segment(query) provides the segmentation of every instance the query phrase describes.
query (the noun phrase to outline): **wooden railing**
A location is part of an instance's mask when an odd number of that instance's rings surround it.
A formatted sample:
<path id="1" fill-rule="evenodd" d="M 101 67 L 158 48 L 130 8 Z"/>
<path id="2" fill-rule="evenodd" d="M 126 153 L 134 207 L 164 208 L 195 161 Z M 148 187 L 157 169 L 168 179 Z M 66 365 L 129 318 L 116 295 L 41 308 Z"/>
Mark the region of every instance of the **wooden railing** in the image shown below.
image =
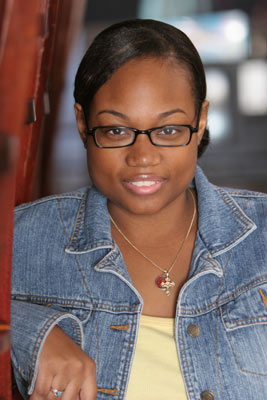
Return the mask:
<path id="1" fill-rule="evenodd" d="M 13 398 L 19 398 L 18 394 L 12 394 L 11 383 L 10 350 L 10 301 L 12 250 L 13 218 L 14 206 L 23 202 L 32 200 L 41 196 L 44 161 L 43 143 L 45 137 L 48 144 L 45 148 L 50 148 L 53 137 L 59 99 L 64 80 L 64 70 L 71 41 L 82 24 L 82 18 L 85 4 L 85 0 L 29 0 L 25 1 L 17 0 L 2 0 L 0 4 L 0 206 L 0 343 L 0 400 L 9 400 Z M 51 82 L 56 82 L 58 91 L 53 93 L 53 100 L 50 105 L 50 115 L 47 105 L 52 92 Z"/>

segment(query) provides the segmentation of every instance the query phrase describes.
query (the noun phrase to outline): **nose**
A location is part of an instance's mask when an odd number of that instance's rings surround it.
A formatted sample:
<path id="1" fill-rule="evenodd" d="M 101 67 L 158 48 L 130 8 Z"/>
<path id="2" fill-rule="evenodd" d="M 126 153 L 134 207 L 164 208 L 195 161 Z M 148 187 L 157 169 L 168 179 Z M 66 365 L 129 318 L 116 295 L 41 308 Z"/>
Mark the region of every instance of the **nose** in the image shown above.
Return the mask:
<path id="1" fill-rule="evenodd" d="M 139 134 L 136 139 L 135 143 L 131 146 L 128 147 L 128 151 L 126 159 L 127 165 L 133 167 L 144 167 L 142 168 L 158 165 L 161 161 L 160 147 L 155 146 L 151 143 L 149 138 L 147 134 Z"/>

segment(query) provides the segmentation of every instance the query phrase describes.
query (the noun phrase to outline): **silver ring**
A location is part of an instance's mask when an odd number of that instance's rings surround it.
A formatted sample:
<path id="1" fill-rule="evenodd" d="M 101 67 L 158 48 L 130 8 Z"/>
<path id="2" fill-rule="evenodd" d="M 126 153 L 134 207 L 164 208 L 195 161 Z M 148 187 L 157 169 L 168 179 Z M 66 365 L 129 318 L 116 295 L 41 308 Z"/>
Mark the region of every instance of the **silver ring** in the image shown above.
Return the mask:
<path id="1" fill-rule="evenodd" d="M 57 397 L 61 397 L 63 394 L 64 390 L 61 390 L 61 391 L 57 389 L 53 389 L 52 387 L 51 392 Z"/>

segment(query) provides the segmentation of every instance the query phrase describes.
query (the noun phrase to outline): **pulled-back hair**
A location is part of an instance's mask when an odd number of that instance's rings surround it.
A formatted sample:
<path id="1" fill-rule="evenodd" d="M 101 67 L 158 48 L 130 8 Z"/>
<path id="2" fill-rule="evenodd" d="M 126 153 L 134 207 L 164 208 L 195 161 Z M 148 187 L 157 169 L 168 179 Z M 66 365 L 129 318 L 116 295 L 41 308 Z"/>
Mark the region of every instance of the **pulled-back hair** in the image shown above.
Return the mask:
<path id="1" fill-rule="evenodd" d="M 175 61 L 184 66 L 189 70 L 191 77 L 191 82 L 195 103 L 196 112 L 199 112 L 202 104 L 206 97 L 206 80 L 203 65 L 199 55 L 196 49 L 188 37 L 181 31 L 173 26 L 159 21 L 144 19 L 135 19 L 114 24 L 98 34 L 84 56 L 78 69 L 75 80 L 74 97 L 76 102 L 80 104 L 88 117 L 91 101 L 98 90 L 111 76 L 117 69 L 128 61 L 137 58 L 141 58 L 152 57 L 164 59 L 173 58 Z M 201 156 L 209 142 L 209 131 L 206 129 L 198 149 L 198 156 Z"/>

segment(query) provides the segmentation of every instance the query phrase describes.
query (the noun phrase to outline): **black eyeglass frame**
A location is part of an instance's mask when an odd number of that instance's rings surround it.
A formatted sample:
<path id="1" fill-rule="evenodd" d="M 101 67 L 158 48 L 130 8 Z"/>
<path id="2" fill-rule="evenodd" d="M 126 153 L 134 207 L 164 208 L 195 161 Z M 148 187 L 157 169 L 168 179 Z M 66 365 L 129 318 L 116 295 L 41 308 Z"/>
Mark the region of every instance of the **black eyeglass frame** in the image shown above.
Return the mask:
<path id="1" fill-rule="evenodd" d="M 201 111 L 201 106 L 198 115 L 197 119 L 196 128 L 188 124 L 173 124 L 156 127 L 145 130 L 141 130 L 134 128 L 122 126 L 99 126 L 89 129 L 85 112 L 84 111 L 84 116 L 86 124 L 87 130 L 87 134 L 93 136 L 94 141 L 95 145 L 99 148 L 120 148 L 132 146 L 136 141 L 137 136 L 140 134 L 147 134 L 152 145 L 159 147 L 184 147 L 188 145 L 191 141 L 193 133 L 198 132 L 199 128 L 199 123 Z M 180 145 L 164 145 L 153 143 L 151 136 L 151 132 L 158 129 L 166 128 L 167 127 L 184 127 L 189 128 L 190 132 L 189 138 L 186 144 Z M 121 146 L 102 146 L 98 143 L 97 143 L 95 131 L 100 128 L 111 129 L 128 129 L 134 132 L 135 135 L 132 142 L 129 144 Z"/>

